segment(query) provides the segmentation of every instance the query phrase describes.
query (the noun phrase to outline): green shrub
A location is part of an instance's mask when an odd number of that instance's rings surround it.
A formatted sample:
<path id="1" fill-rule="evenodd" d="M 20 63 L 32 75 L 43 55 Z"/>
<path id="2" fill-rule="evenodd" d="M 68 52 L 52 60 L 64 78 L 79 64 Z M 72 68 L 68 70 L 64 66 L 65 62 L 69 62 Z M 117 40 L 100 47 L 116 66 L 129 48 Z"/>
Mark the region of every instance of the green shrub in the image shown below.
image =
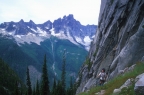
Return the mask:
<path id="1" fill-rule="evenodd" d="M 98 51 L 98 48 L 96 48 L 96 50 L 93 55 L 95 57 Z"/>
<path id="2" fill-rule="evenodd" d="M 87 58 L 84 64 L 87 64 L 88 66 L 88 70 L 90 70 L 92 63 L 92 61 L 91 63 L 89 58 Z"/>

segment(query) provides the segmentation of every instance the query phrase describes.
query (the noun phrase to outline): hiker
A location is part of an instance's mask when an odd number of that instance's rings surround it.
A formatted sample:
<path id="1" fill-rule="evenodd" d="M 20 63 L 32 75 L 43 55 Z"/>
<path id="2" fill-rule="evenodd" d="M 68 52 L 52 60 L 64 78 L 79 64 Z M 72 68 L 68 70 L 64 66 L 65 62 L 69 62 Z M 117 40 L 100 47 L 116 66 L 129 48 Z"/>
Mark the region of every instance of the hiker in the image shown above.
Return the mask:
<path id="1" fill-rule="evenodd" d="M 103 85 L 106 80 L 107 74 L 106 76 L 105 69 L 106 68 L 103 68 L 97 77 L 100 78 L 99 84 L 102 85 Z"/>

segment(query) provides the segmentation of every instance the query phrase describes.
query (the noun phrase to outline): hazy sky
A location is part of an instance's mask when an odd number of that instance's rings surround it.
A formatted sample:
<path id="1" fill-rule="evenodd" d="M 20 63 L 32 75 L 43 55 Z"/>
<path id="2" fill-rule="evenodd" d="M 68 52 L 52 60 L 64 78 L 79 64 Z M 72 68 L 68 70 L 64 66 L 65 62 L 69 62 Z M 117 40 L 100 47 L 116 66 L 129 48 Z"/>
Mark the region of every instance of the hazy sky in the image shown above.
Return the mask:
<path id="1" fill-rule="evenodd" d="M 61 18 L 65 15 L 73 14 L 75 19 L 81 22 L 81 24 L 85 24 L 83 25 L 90 24 L 97 24 L 98 22 L 98 18 L 100 6 L 101 0 L 0 0 L 0 23 L 5 22 L 13 21 L 17 22 L 21 19 L 22 19 L 27 22 L 30 20 L 32 20 L 36 23 L 43 23 L 47 21 L 47 20 L 51 20 L 52 22 L 57 19 L 61 17 Z"/>

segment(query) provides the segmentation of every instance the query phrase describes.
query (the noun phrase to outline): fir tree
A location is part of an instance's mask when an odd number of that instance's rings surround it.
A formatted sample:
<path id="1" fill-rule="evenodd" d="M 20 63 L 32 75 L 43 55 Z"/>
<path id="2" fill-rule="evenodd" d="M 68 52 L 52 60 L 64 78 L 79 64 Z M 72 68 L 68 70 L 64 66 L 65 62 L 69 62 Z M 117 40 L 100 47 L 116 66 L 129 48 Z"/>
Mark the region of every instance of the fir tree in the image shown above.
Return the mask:
<path id="1" fill-rule="evenodd" d="M 66 74 L 65 68 L 66 62 L 66 54 L 64 50 L 63 57 L 63 61 L 62 70 L 61 79 L 62 91 L 62 95 L 65 95 L 65 91 L 66 83 L 65 84 Z"/>
<path id="2" fill-rule="evenodd" d="M 29 72 L 29 68 L 27 66 L 27 72 L 26 70 L 27 77 L 26 81 L 27 85 L 27 93 L 28 95 L 32 95 L 32 91 L 30 78 Z"/>
<path id="3" fill-rule="evenodd" d="M 54 79 L 53 86 L 51 94 L 53 95 L 57 95 L 57 90 L 56 88 L 57 84 L 56 86 L 56 81 L 54 77 Z"/>
<path id="4" fill-rule="evenodd" d="M 36 95 L 36 93 L 35 86 L 34 86 L 32 95 Z"/>
<path id="5" fill-rule="evenodd" d="M 62 87 L 61 81 L 58 81 L 56 88 L 56 94 L 54 95 L 63 95 L 62 90 L 63 90 Z"/>
<path id="6" fill-rule="evenodd" d="M 67 89 L 66 95 L 74 95 L 73 85 L 72 81 L 72 77 L 71 76 L 70 83 L 70 87 L 68 88 Z"/>
<path id="7" fill-rule="evenodd" d="M 40 95 L 39 83 L 37 79 L 36 88 L 36 95 Z"/>
<path id="8" fill-rule="evenodd" d="M 74 95 L 73 90 L 73 85 L 72 78 L 71 76 L 70 83 L 70 94 L 68 95 Z"/>
<path id="9" fill-rule="evenodd" d="M 14 95 L 19 95 L 19 93 L 18 82 L 16 80 L 15 86 Z"/>
<path id="10" fill-rule="evenodd" d="M 26 91 L 25 95 L 28 95 Z"/>
<path id="11" fill-rule="evenodd" d="M 46 58 L 46 54 L 44 57 L 44 62 L 42 70 L 42 80 L 41 91 L 41 95 L 50 95 L 49 85 L 48 74 L 46 60 L 47 62 Z"/>

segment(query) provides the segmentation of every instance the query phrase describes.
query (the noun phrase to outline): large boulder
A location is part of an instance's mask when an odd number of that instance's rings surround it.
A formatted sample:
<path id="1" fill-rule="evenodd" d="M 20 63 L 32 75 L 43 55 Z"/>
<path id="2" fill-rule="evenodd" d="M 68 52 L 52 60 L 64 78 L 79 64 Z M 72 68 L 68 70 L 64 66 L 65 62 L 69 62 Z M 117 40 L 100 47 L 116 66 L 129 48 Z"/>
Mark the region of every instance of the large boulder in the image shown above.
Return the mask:
<path id="1" fill-rule="evenodd" d="M 127 88 L 132 85 L 132 83 L 133 79 L 128 79 L 120 88 L 116 89 L 114 89 L 113 94 L 115 95 L 120 93 L 122 89 Z"/>
<path id="2" fill-rule="evenodd" d="M 135 80 L 136 80 L 135 87 L 134 88 L 136 95 L 144 95 L 144 73 L 142 74 L 138 76 L 137 76 Z"/>

